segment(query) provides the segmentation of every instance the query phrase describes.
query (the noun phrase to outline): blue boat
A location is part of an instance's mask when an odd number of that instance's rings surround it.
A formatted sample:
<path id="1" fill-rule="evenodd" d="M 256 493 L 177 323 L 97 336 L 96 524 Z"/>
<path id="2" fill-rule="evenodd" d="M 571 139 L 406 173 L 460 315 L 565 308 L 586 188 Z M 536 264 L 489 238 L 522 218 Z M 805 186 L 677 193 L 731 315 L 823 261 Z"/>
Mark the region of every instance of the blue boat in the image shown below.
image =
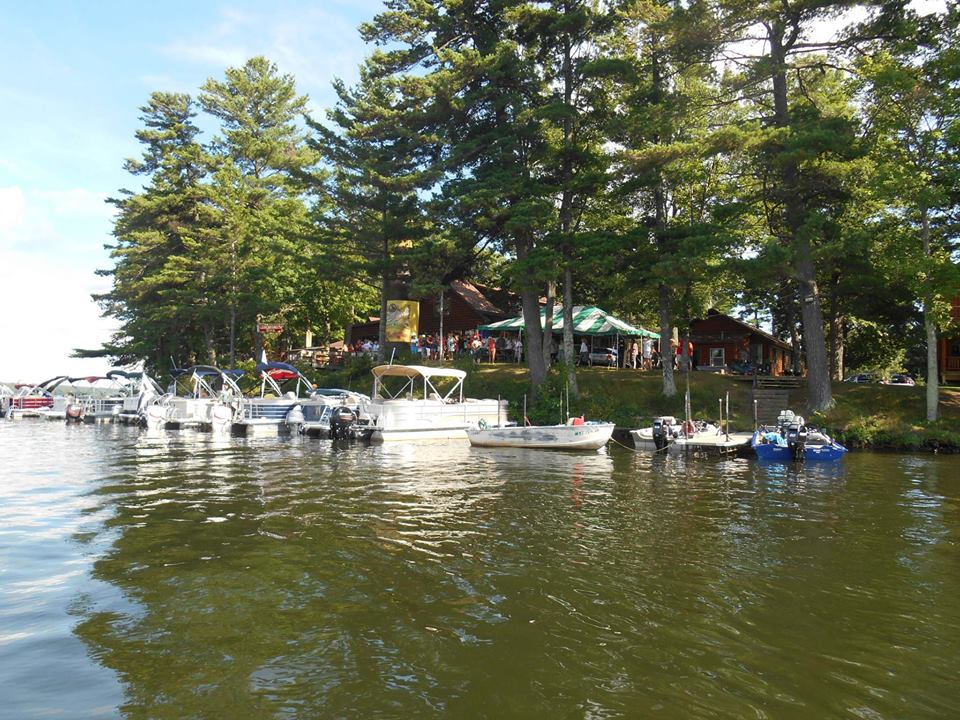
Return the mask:
<path id="1" fill-rule="evenodd" d="M 835 441 L 822 431 L 807 426 L 803 418 L 788 410 L 779 414 L 776 428 L 772 429 L 761 427 L 755 431 L 751 440 L 751 445 L 760 460 L 785 463 L 802 463 L 807 461 L 832 462 L 840 460 L 847 451 L 845 447 Z"/>

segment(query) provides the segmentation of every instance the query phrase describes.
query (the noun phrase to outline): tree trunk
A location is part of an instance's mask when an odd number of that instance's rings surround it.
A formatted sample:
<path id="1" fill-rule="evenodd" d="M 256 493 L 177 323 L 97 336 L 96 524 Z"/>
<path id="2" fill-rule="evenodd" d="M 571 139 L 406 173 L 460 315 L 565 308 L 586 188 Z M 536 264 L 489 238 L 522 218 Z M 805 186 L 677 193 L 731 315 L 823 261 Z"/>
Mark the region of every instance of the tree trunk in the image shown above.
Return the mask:
<path id="1" fill-rule="evenodd" d="M 235 302 L 232 302 L 230 308 L 229 331 L 229 344 L 230 366 L 235 368 L 235 359 L 236 357 L 235 346 L 237 311 Z"/>
<path id="2" fill-rule="evenodd" d="M 555 308 L 556 282 L 551 280 L 547 282 L 546 293 L 546 302 L 544 310 L 545 314 L 543 328 L 543 347 L 542 351 L 544 367 L 548 371 L 552 364 L 552 349 L 554 345 L 553 334 L 553 326 L 552 322 Z"/>
<path id="3" fill-rule="evenodd" d="M 799 181 L 799 167 L 793 158 L 784 158 L 780 179 L 787 239 L 793 249 L 795 278 L 798 286 L 804 345 L 806 350 L 808 398 L 811 411 L 824 411 L 833 406 L 832 390 L 827 355 L 821 303 L 810 241 L 801 231 L 804 221 L 803 200 L 798 191 Z M 782 43 L 783 27 L 776 27 L 769 35 L 771 60 L 774 70 L 773 77 L 774 123 L 779 128 L 789 129 L 791 125 L 789 113 L 786 73 L 786 51 Z"/>
<path id="4" fill-rule="evenodd" d="M 536 399 L 539 387 L 546 378 L 547 368 L 544 363 L 543 344 L 543 330 L 540 322 L 539 289 L 535 286 L 520 286 L 520 295 L 524 320 L 525 337 L 523 339 L 530 377 L 531 391 L 534 399 Z M 530 244 L 519 240 L 517 244 L 517 257 L 520 262 L 526 261 L 529 254 Z"/>
<path id="5" fill-rule="evenodd" d="M 566 368 L 569 393 L 577 399 L 579 395 L 575 363 L 572 311 L 573 307 L 572 250 L 570 243 L 570 233 L 572 229 L 573 177 L 572 157 L 573 129 L 572 116 L 568 113 L 563 117 L 564 154 L 561 166 L 562 192 L 559 214 L 559 221 L 561 240 L 563 244 L 564 267 L 563 284 L 563 357 Z M 564 100 L 566 107 L 571 108 L 574 82 L 572 63 L 572 43 L 569 33 L 563 33 L 563 64 L 562 69 Z M 569 13 L 569 8 L 565 3 L 564 12 Z"/>
<path id="6" fill-rule="evenodd" d="M 539 292 L 535 289 L 521 289 L 520 293 L 524 319 L 525 333 L 524 344 L 530 376 L 530 381 L 533 395 L 536 399 L 538 388 L 545 379 L 547 374 L 547 368 L 544 363 L 543 344 L 543 331 L 540 323 L 539 304 Z"/>
<path id="7" fill-rule="evenodd" d="M 829 328 L 829 350 L 830 370 L 832 379 L 836 381 L 842 381 L 844 373 L 843 357 L 844 353 L 844 318 L 839 309 L 840 305 L 838 294 L 839 274 L 835 273 L 832 279 L 830 297 L 828 320 Z"/>
<path id="8" fill-rule="evenodd" d="M 386 331 L 388 296 L 390 288 L 389 240 L 385 232 L 382 241 L 382 261 L 380 311 L 380 318 L 378 328 L 378 343 L 381 361 L 385 356 L 386 342 Z M 384 212 L 383 222 L 385 226 L 386 218 Z"/>
<path id="9" fill-rule="evenodd" d="M 204 340 L 208 364 L 215 366 L 217 365 L 217 356 L 215 344 L 213 338 L 213 329 L 209 322 L 206 322 L 203 327 Z"/>
<path id="10" fill-rule="evenodd" d="M 659 288 L 659 303 L 660 325 L 660 351 L 663 379 L 663 395 L 670 398 L 677 393 L 673 370 L 673 349 L 670 345 L 672 330 L 670 323 L 670 291 L 666 283 L 660 283 Z"/>
<path id="11" fill-rule="evenodd" d="M 924 286 L 928 289 L 924 296 L 923 313 L 926 344 L 926 419 L 931 422 L 938 420 L 939 400 L 939 376 L 937 350 L 937 330 L 933 314 L 934 295 L 929 289 L 932 285 L 927 281 Z M 923 244 L 924 258 L 928 259 L 930 255 L 930 238 L 929 215 L 927 207 L 921 207 L 921 231 Z"/>
<path id="12" fill-rule="evenodd" d="M 577 381 L 573 331 L 573 283 L 571 270 L 568 266 L 564 272 L 563 303 L 563 345 L 564 359 L 567 370 L 567 377 L 570 396 L 578 398 L 579 394 Z"/>

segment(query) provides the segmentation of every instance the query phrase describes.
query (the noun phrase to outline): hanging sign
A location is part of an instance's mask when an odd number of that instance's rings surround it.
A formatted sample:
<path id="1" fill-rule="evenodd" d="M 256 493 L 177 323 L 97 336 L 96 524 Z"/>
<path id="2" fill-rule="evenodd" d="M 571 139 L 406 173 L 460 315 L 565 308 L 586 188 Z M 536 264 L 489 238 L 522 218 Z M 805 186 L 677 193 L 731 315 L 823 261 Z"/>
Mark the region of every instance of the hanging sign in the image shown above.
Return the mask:
<path id="1" fill-rule="evenodd" d="M 258 331 L 262 334 L 270 334 L 281 333 L 284 327 L 282 324 L 258 324 Z"/>
<path id="2" fill-rule="evenodd" d="M 415 301 L 403 300 L 389 300 L 387 304 L 386 325 L 386 341 L 391 342 L 400 342 L 409 343 L 414 335 L 418 332 L 419 324 L 419 303 Z"/>

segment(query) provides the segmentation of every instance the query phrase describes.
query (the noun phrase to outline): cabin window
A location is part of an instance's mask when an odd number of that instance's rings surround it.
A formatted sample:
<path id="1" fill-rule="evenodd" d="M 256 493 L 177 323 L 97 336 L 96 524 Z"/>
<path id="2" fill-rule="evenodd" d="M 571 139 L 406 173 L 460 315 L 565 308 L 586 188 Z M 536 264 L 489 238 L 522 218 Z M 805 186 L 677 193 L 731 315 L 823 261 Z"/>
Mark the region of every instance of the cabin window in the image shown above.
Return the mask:
<path id="1" fill-rule="evenodd" d="M 960 357 L 960 341 L 955 341 L 950 343 L 949 350 L 949 355 L 952 357 Z"/>
<path id="2" fill-rule="evenodd" d="M 710 348 L 710 365 L 714 367 L 722 367 L 726 365 L 725 358 L 725 351 L 723 347 Z"/>

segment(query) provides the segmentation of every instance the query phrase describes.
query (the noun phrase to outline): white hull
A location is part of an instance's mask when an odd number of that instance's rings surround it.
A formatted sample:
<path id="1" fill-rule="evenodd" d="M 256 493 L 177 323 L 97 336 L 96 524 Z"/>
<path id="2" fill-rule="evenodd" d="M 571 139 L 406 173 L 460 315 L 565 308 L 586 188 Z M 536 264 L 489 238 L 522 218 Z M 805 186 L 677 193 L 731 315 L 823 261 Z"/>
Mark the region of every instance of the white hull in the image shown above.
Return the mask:
<path id="1" fill-rule="evenodd" d="M 719 433 L 715 431 L 696 433 L 688 438 L 672 438 L 666 448 L 670 453 L 703 452 L 725 454 L 731 453 L 748 446 L 752 437 L 752 433 Z M 630 434 L 636 449 L 657 452 L 650 427 L 637 430 L 631 430 Z"/>
<path id="2" fill-rule="evenodd" d="M 403 430 L 374 430 L 370 438 L 372 442 L 416 441 L 429 440 L 467 440 L 467 427 L 452 427 L 450 428 L 426 428 Z"/>
<path id="3" fill-rule="evenodd" d="M 472 445 L 480 447 L 511 447 L 568 450 L 599 450 L 609 441 L 615 426 L 612 422 L 594 424 L 541 426 L 514 426 L 471 429 L 467 434 Z"/>
<path id="4" fill-rule="evenodd" d="M 364 404 L 362 414 L 369 417 L 373 429 L 371 440 L 375 442 L 407 441 L 445 439 L 467 439 L 467 428 L 479 426 L 481 422 L 493 425 L 507 417 L 507 401 L 487 400 L 477 400 L 467 399 L 462 402 L 447 402 L 440 400 L 388 400 L 376 399 Z"/>

